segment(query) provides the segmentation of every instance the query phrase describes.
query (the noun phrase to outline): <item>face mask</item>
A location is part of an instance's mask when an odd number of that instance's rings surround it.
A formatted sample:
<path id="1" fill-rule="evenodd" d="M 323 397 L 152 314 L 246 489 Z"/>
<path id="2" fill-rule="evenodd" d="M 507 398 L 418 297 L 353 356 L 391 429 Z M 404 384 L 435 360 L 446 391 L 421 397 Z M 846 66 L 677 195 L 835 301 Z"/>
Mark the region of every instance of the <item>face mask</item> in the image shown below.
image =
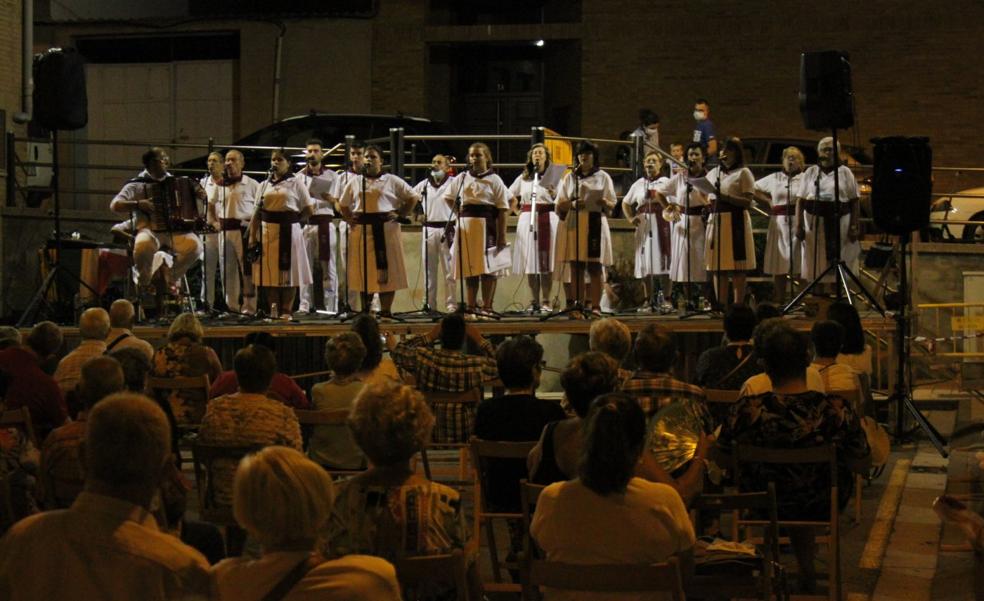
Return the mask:
<path id="1" fill-rule="evenodd" d="M 652 136 L 657 134 L 659 130 L 658 126 L 647 126 L 645 129 L 646 134 Z"/>
<path id="2" fill-rule="evenodd" d="M 446 174 L 443 170 L 431 170 L 430 175 L 435 181 L 439 182 L 443 180 Z"/>
<path id="3" fill-rule="evenodd" d="M 694 120 L 701 121 L 705 119 L 705 115 L 704 111 L 695 110 L 693 113 Z"/>

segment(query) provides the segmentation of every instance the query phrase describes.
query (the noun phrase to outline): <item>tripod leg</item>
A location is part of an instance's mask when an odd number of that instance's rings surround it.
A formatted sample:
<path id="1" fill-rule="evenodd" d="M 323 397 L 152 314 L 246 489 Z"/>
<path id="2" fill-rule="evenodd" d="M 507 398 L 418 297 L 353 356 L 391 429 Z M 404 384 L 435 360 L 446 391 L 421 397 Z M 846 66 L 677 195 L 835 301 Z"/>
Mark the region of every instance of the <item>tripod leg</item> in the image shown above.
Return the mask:
<path id="1" fill-rule="evenodd" d="M 828 266 L 824 271 L 805 287 L 783 308 L 782 312 L 787 313 L 801 302 L 802 298 L 806 296 L 815 287 L 820 284 L 822 279 L 837 268 L 837 264 L 835 263 Z"/>
<path id="2" fill-rule="evenodd" d="M 40 304 L 43 305 L 49 312 L 53 313 L 52 308 L 48 302 L 46 296 L 58 273 L 59 267 L 55 265 L 48 274 L 34 295 L 18 321 L 15 325 L 19 328 L 26 326 L 32 316 L 36 316 Z"/>
<path id="3" fill-rule="evenodd" d="M 854 304 L 851 292 L 848 285 L 847 278 L 845 275 L 845 269 L 841 262 L 837 264 L 836 274 L 837 284 L 842 288 L 844 296 L 847 302 L 852 305 Z"/>
<path id="4" fill-rule="evenodd" d="M 885 314 L 885 309 L 880 305 L 872 294 L 867 289 L 856 275 L 848 268 L 845 265 L 842 272 L 846 273 L 858 288 L 861 295 L 865 297 L 873 308 L 875 308 L 883 317 Z"/>

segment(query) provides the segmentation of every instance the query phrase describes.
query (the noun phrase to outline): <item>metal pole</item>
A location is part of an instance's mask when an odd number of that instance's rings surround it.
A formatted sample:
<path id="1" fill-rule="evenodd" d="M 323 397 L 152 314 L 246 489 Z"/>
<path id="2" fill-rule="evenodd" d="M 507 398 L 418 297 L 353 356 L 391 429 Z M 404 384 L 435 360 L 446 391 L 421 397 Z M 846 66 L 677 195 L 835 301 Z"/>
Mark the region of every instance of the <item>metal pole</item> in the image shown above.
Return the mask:
<path id="1" fill-rule="evenodd" d="M 15 134 L 12 132 L 8 132 L 5 138 L 5 156 L 6 184 L 6 198 L 5 202 L 6 206 L 16 206 L 15 193 L 16 195 L 16 178 L 14 152 L 15 152 Z"/>
<path id="2" fill-rule="evenodd" d="M 530 145 L 531 147 L 536 144 L 545 144 L 545 128 L 542 126 L 532 126 L 531 129 Z"/>
<path id="3" fill-rule="evenodd" d="M 390 172 L 398 177 L 403 178 L 404 174 L 403 163 L 404 165 L 404 128 L 396 127 L 398 128 L 390 128 Z"/>
<path id="4" fill-rule="evenodd" d="M 632 177 L 635 179 L 642 177 L 643 141 L 643 135 L 636 132 L 632 132 L 631 136 L 633 144 L 630 148 L 630 166 L 632 170 Z"/>

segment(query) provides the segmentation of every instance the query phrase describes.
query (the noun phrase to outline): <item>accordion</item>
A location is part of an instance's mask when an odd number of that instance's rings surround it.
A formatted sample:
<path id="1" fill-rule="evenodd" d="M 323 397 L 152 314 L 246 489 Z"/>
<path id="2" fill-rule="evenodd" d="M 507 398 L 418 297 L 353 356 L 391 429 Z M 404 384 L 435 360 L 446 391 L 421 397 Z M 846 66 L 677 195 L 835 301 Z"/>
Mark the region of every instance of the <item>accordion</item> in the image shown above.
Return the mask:
<path id="1" fill-rule="evenodd" d="M 204 223 L 204 217 L 199 213 L 196 182 L 190 178 L 178 176 L 170 176 L 149 186 L 154 207 L 150 217 L 152 232 L 188 232 L 195 231 L 199 224 Z"/>

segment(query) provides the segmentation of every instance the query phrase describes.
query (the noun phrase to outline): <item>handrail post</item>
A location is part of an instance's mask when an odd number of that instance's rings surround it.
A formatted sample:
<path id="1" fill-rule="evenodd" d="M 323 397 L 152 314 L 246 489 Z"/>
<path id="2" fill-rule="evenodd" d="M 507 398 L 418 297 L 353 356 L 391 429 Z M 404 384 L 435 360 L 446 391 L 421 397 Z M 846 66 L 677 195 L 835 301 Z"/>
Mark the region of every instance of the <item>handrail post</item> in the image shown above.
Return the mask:
<path id="1" fill-rule="evenodd" d="M 643 134 L 636 132 L 630 134 L 632 141 L 632 145 L 630 148 L 630 167 L 632 168 L 633 180 L 642 177 L 643 141 Z"/>
<path id="2" fill-rule="evenodd" d="M 5 137 L 5 159 L 6 181 L 6 206 L 12 207 L 17 205 L 15 198 L 16 190 L 16 177 L 14 153 L 15 151 L 15 136 L 14 132 L 8 132 Z"/>
<path id="3" fill-rule="evenodd" d="M 403 170 L 404 158 L 404 128 L 400 127 L 390 128 L 390 151 L 391 173 L 401 178 L 404 176 Z"/>
<path id="4" fill-rule="evenodd" d="M 215 142 L 213 137 L 209 137 L 208 142 L 208 154 L 211 154 L 215 149 Z"/>
<path id="5" fill-rule="evenodd" d="M 536 144 L 545 144 L 545 128 L 542 126 L 532 126 L 531 129 L 531 136 L 530 143 L 531 147 Z"/>
<path id="6" fill-rule="evenodd" d="M 355 140 L 355 135 L 351 134 L 345 135 L 344 154 L 342 162 L 343 166 L 343 170 L 347 171 L 352 166 L 349 164 L 350 150 L 354 144 Z"/>

